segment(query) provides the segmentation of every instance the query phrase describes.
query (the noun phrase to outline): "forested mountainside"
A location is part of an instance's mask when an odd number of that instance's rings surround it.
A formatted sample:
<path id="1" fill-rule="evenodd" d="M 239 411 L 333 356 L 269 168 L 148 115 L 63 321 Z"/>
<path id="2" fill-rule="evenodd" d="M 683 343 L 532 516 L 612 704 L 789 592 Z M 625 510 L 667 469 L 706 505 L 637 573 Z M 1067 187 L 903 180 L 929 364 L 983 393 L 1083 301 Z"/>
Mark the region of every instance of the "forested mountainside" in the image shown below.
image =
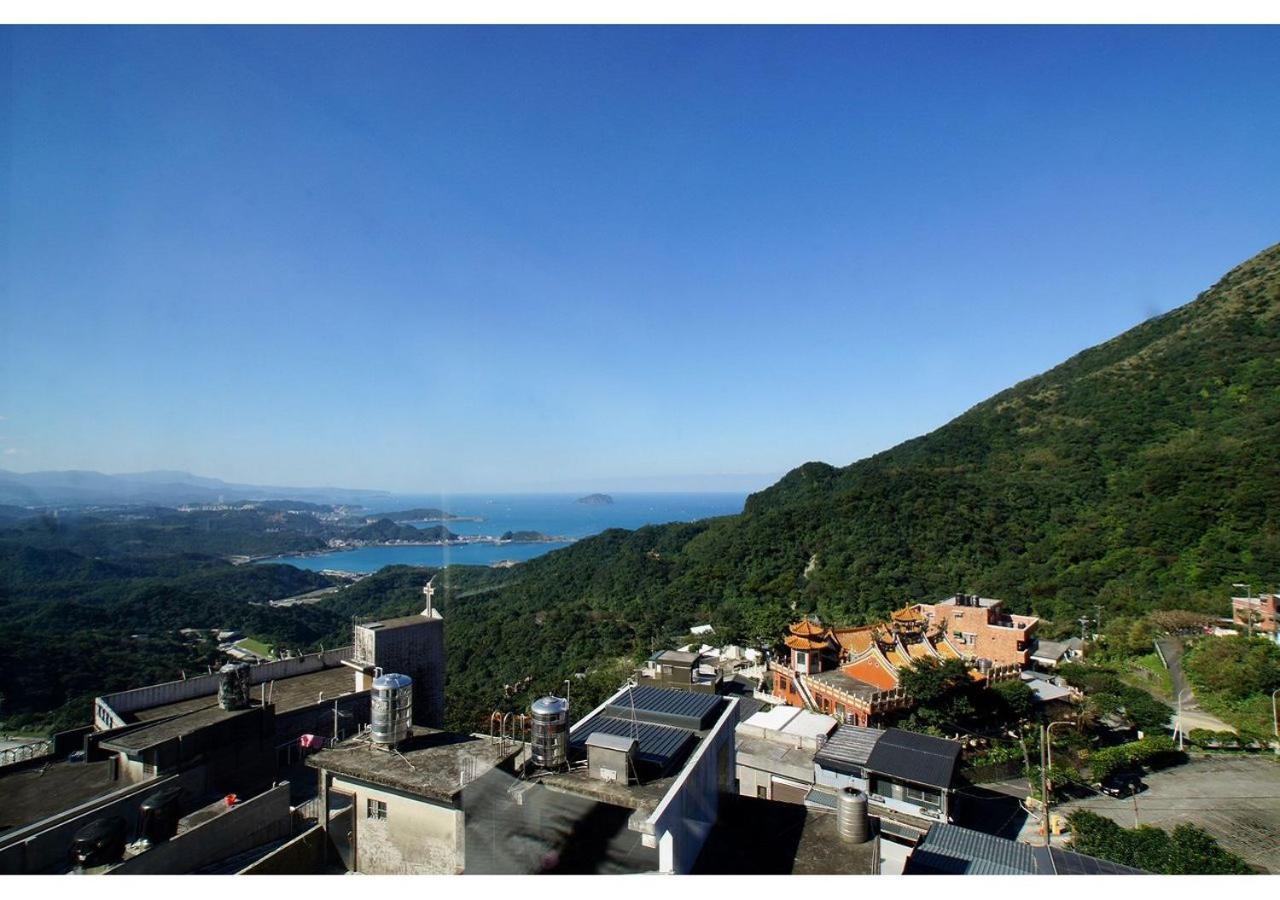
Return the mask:
<path id="1" fill-rule="evenodd" d="M 1013 609 L 1067 622 L 1098 604 L 1111 613 L 1189 606 L 1224 614 L 1232 581 L 1269 585 L 1280 565 L 1280 245 L 1235 268 L 1198 298 L 988 399 L 936 431 L 840 469 L 816 461 L 796 468 L 775 485 L 749 498 L 741 515 L 697 523 L 607 532 L 508 570 L 502 587 L 455 604 L 449 621 L 451 653 L 460 632 L 475 642 L 469 668 L 456 676 L 479 691 L 549 667 L 572 670 L 623 654 L 645 654 L 671 632 L 709 620 L 722 636 L 768 637 L 790 616 L 811 611 L 837 622 L 863 622 L 909 600 L 941 597 L 961 589 L 1007 599 Z"/>

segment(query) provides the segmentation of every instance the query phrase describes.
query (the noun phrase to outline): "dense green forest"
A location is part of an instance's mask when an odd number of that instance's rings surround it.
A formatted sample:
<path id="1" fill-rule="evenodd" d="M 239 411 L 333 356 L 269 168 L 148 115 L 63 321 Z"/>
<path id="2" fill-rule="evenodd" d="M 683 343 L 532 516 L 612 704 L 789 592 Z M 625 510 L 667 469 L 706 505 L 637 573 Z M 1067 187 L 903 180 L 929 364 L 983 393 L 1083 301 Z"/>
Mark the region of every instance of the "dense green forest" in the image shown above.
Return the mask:
<path id="1" fill-rule="evenodd" d="M 1190 608 L 1221 615 L 1233 581 L 1269 586 L 1280 564 L 1280 254 L 1279 245 L 1242 264 L 1198 298 L 987 400 L 935 431 L 843 468 L 808 462 L 747 501 L 743 514 L 698 522 L 605 532 L 510 569 L 450 568 L 440 574 L 449 659 L 449 712 L 452 725 L 472 727 L 496 704 L 523 702 L 527 695 L 506 696 L 502 686 L 533 677 L 528 693 L 549 689 L 576 672 L 585 687 L 683 634 L 696 622 L 712 622 L 720 639 L 772 643 L 788 619 L 812 611 L 833 622 L 866 622 L 905 602 L 964 590 L 1005 598 L 1013 611 L 1038 613 L 1065 628 L 1100 603 L 1106 616 L 1136 617 L 1154 609 Z M 241 628 L 278 645 L 306 647 L 347 639 L 351 615 L 414 611 L 428 570 L 393 567 L 312 606 L 278 609 L 259 604 L 324 582 L 312 573 L 235 570 L 219 557 L 316 549 L 331 532 L 313 519 L 252 511 L 199 518 L 159 510 L 156 523 L 24 521 L 0 530 L 0 598 L 6 617 L 0 641 L 0 684 L 9 710 L 40 711 L 107 689 L 119 679 L 135 684 L 168 665 L 171 678 L 182 648 L 163 643 L 161 630 L 207 624 Z M 127 632 L 146 632 L 155 643 L 130 672 Z M 37 681 L 53 670 L 52 688 Z"/>

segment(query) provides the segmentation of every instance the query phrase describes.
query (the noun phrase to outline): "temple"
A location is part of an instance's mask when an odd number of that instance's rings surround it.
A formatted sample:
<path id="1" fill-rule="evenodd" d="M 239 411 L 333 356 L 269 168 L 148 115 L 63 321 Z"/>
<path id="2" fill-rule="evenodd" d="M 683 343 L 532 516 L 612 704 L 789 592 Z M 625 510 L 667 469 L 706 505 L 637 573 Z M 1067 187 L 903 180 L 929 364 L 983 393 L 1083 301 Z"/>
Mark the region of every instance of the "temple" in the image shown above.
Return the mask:
<path id="1" fill-rule="evenodd" d="M 990 682 L 1016 677 L 1028 663 L 1038 618 L 1004 613 L 1002 601 L 959 594 L 935 604 L 913 603 L 891 613 L 887 621 L 858 627 L 830 627 L 808 617 L 790 626 L 784 642 L 789 651 L 788 662 L 770 662 L 774 695 L 791 705 L 831 715 L 843 722 L 865 726 L 873 723 L 878 716 L 908 707 L 912 701 L 899 687 L 899 671 L 922 659 L 962 659 L 973 664 L 973 678 Z"/>

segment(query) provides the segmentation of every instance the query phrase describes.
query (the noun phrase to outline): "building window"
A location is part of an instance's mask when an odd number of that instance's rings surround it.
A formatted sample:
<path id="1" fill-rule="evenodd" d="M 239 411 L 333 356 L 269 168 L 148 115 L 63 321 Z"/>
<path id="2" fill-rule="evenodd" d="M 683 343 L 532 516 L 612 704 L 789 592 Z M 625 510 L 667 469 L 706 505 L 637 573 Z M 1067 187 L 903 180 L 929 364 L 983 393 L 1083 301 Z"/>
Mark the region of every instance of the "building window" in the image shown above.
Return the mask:
<path id="1" fill-rule="evenodd" d="M 807 657 L 805 652 L 797 651 L 795 655 L 796 657 L 796 668 L 799 670 L 807 670 Z"/>
<path id="2" fill-rule="evenodd" d="M 767 786 L 757 785 L 756 790 L 756 794 L 757 798 L 767 800 L 768 798 L 768 790 Z"/>
<path id="3" fill-rule="evenodd" d="M 932 809 L 939 809 L 941 805 L 941 791 L 906 785 L 904 792 L 905 799 L 921 807 Z"/>
<path id="4" fill-rule="evenodd" d="M 372 799 L 367 799 L 367 818 L 383 820 L 387 819 L 387 807 L 384 801 Z"/>

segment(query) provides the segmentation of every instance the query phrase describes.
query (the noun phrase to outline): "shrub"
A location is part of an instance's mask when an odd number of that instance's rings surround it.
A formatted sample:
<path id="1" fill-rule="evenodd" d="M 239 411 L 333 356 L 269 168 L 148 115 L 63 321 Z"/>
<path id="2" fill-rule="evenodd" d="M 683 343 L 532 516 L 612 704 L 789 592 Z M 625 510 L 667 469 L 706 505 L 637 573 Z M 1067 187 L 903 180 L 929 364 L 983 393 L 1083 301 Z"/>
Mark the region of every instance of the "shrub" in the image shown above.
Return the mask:
<path id="1" fill-rule="evenodd" d="M 1156 874 L 1251 874 L 1253 870 L 1243 859 L 1221 848 L 1213 837 L 1198 827 L 1185 823 L 1177 826 L 1171 834 L 1153 826 L 1141 826 L 1135 829 L 1126 829 L 1111 820 L 1085 810 L 1076 810 L 1066 817 L 1072 834 L 1071 845 L 1076 851 Z"/>

